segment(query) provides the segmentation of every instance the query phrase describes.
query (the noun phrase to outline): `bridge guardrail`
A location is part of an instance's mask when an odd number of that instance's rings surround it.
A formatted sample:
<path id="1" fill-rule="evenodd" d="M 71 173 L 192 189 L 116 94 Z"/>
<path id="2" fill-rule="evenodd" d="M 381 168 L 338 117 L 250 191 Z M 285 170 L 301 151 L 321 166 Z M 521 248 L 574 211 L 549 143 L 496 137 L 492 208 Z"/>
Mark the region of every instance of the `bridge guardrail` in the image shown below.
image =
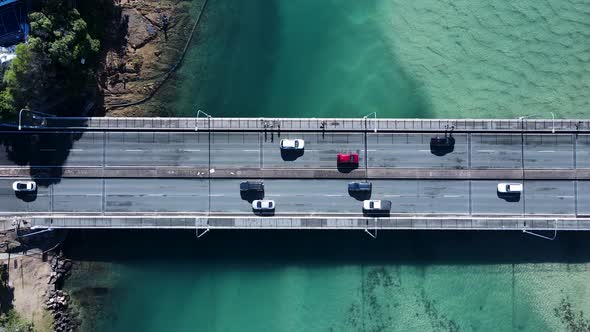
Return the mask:
<path id="1" fill-rule="evenodd" d="M 488 131 L 501 130 L 505 131 L 540 130 L 590 130 L 590 120 L 573 120 L 505 119 L 389 119 L 327 118 L 308 118 L 304 119 L 290 118 L 208 118 L 204 117 L 196 118 L 139 118 L 95 117 L 84 118 L 76 117 L 47 117 L 46 122 L 46 128 L 66 129 L 123 130 L 196 130 L 203 129 L 224 130 L 246 130 L 260 131 L 269 130 L 308 131 L 347 131 L 372 130 L 376 127 L 383 130 L 418 131 L 443 131 L 447 129 L 474 131 Z"/>
<path id="2" fill-rule="evenodd" d="M 47 228 L 115 228 L 138 229 L 164 229 L 168 228 L 189 229 L 321 229 L 361 230 L 366 229 L 391 230 L 397 229 L 412 230 L 526 230 L 531 231 L 552 230 L 590 230 L 590 221 L 573 218 L 477 218 L 409 218 L 405 217 L 379 218 L 299 218 L 273 217 L 255 218 L 237 217 L 233 218 L 205 217 L 140 217 L 134 218 L 93 216 L 84 218 L 46 217 L 29 217 L 32 226 Z"/>

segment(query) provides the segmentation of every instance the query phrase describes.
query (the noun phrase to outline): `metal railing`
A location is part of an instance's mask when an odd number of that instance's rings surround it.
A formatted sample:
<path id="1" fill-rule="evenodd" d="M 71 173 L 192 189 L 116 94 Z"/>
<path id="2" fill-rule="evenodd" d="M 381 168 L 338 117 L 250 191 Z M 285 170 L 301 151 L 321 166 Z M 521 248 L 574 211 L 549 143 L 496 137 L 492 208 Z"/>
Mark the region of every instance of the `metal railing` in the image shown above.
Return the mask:
<path id="1" fill-rule="evenodd" d="M 43 128 L 61 130 L 145 130 L 149 131 L 168 130 L 193 130 L 197 128 L 210 128 L 214 130 L 232 130 L 255 131 L 273 130 L 294 131 L 360 131 L 367 130 L 366 118 L 215 118 L 201 117 L 197 118 L 130 118 L 108 117 L 47 117 Z M 444 131 L 451 127 L 455 131 L 516 131 L 547 131 L 551 132 L 568 131 L 590 131 L 590 120 L 496 119 L 378 119 L 371 119 L 371 131 L 378 127 L 380 131 Z M 23 123 L 22 128 L 40 128 L 39 126 Z"/>
<path id="2" fill-rule="evenodd" d="M 375 218 L 334 218 L 310 217 L 306 218 L 296 217 L 202 217 L 152 217 L 118 217 L 100 216 L 78 217 L 39 217 L 28 217 L 31 226 L 38 228 L 61 228 L 162 229 L 174 228 L 183 229 L 289 229 L 360 230 L 367 229 L 392 230 L 396 229 L 415 230 L 481 230 L 556 231 L 590 231 L 590 220 L 581 218 L 567 218 L 561 217 L 549 218 L 513 218 L 507 217 L 489 218 L 477 217 L 423 218 L 401 217 Z"/>

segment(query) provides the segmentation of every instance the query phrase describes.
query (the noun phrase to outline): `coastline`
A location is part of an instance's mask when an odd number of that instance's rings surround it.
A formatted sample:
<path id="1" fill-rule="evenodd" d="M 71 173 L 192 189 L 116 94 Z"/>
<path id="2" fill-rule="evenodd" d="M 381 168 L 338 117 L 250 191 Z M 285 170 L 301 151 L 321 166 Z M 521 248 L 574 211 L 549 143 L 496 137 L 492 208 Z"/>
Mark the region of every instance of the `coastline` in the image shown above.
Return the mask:
<path id="1" fill-rule="evenodd" d="M 68 296 L 63 293 L 61 289 L 71 267 L 71 262 L 66 264 L 67 260 L 64 259 L 58 249 L 66 233 L 54 232 L 36 235 L 25 226 L 20 225 L 10 220 L 1 220 L 2 229 L 0 233 L 0 263 L 6 273 L 7 278 L 0 295 L 1 310 L 4 315 L 15 312 L 17 316 L 17 322 L 26 326 L 30 323 L 35 331 L 64 331 L 75 330 L 77 323 L 68 308 Z M 28 237 L 17 237 L 17 231 L 21 236 L 32 234 Z"/>
<path id="2" fill-rule="evenodd" d="M 112 32 L 107 35 L 101 61 L 97 74 L 100 96 L 97 104 L 102 106 L 100 113 L 110 116 L 159 116 L 158 107 L 143 107 L 144 102 L 149 100 L 173 72 L 182 59 L 192 35 L 196 20 L 200 15 L 199 10 L 203 8 L 206 1 L 200 0 L 192 2 L 187 0 L 146 0 L 148 1 L 115 4 L 114 16 L 110 17 L 108 23 Z"/>

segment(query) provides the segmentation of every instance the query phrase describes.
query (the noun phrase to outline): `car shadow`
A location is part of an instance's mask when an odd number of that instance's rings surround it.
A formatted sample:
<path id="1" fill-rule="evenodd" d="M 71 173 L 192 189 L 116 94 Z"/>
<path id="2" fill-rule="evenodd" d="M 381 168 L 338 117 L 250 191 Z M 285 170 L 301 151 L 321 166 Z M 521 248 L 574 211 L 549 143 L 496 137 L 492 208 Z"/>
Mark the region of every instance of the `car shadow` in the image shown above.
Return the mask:
<path id="1" fill-rule="evenodd" d="M 449 137 L 450 143 L 448 146 L 439 146 L 435 144 L 430 144 L 430 153 L 436 156 L 443 156 L 447 154 L 451 153 L 454 151 L 455 141 L 454 137 L 451 136 Z"/>
<path id="2" fill-rule="evenodd" d="M 275 215 L 275 211 L 274 210 L 270 211 L 259 211 L 252 209 L 253 213 L 257 216 L 261 216 L 266 217 L 273 216 Z"/>
<path id="3" fill-rule="evenodd" d="M 502 199 L 508 202 L 519 202 L 521 197 L 521 195 L 520 193 L 516 194 L 509 194 L 497 192 L 497 194 L 498 198 Z"/>
<path id="4" fill-rule="evenodd" d="M 366 217 L 389 217 L 390 215 L 390 211 L 371 212 L 364 211 L 363 212 L 363 216 Z"/>
<path id="5" fill-rule="evenodd" d="M 286 150 L 281 149 L 281 157 L 283 161 L 293 161 L 297 159 L 302 156 L 303 156 L 304 152 L 304 149 L 296 150 Z"/>
<path id="6" fill-rule="evenodd" d="M 261 191 L 241 191 L 240 193 L 241 199 L 250 202 L 248 203 L 252 203 L 255 200 L 263 200 L 264 198 L 264 191 L 260 192 Z"/>
<path id="7" fill-rule="evenodd" d="M 36 200 L 37 196 L 37 192 L 36 190 L 33 192 L 15 192 L 15 196 L 19 199 L 25 202 L 32 202 Z"/>
<path id="8" fill-rule="evenodd" d="M 354 165 L 346 164 L 337 164 L 337 170 L 341 173 L 349 173 L 356 169 L 359 169 L 358 164 Z"/>
<path id="9" fill-rule="evenodd" d="M 371 197 L 371 192 L 363 192 L 353 191 L 349 191 L 349 196 L 350 196 L 358 201 L 360 201 L 369 200 Z"/>

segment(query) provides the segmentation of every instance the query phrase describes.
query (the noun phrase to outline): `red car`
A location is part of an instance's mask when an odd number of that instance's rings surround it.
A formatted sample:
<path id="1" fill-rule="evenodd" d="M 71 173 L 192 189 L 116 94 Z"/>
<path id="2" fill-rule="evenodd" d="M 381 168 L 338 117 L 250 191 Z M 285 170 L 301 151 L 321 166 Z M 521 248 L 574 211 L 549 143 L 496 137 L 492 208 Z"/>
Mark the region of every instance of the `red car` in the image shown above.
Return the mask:
<path id="1" fill-rule="evenodd" d="M 337 155 L 337 163 L 339 164 L 343 164 L 358 165 L 359 161 L 359 157 L 357 153 L 351 153 L 349 154 L 343 153 Z"/>

